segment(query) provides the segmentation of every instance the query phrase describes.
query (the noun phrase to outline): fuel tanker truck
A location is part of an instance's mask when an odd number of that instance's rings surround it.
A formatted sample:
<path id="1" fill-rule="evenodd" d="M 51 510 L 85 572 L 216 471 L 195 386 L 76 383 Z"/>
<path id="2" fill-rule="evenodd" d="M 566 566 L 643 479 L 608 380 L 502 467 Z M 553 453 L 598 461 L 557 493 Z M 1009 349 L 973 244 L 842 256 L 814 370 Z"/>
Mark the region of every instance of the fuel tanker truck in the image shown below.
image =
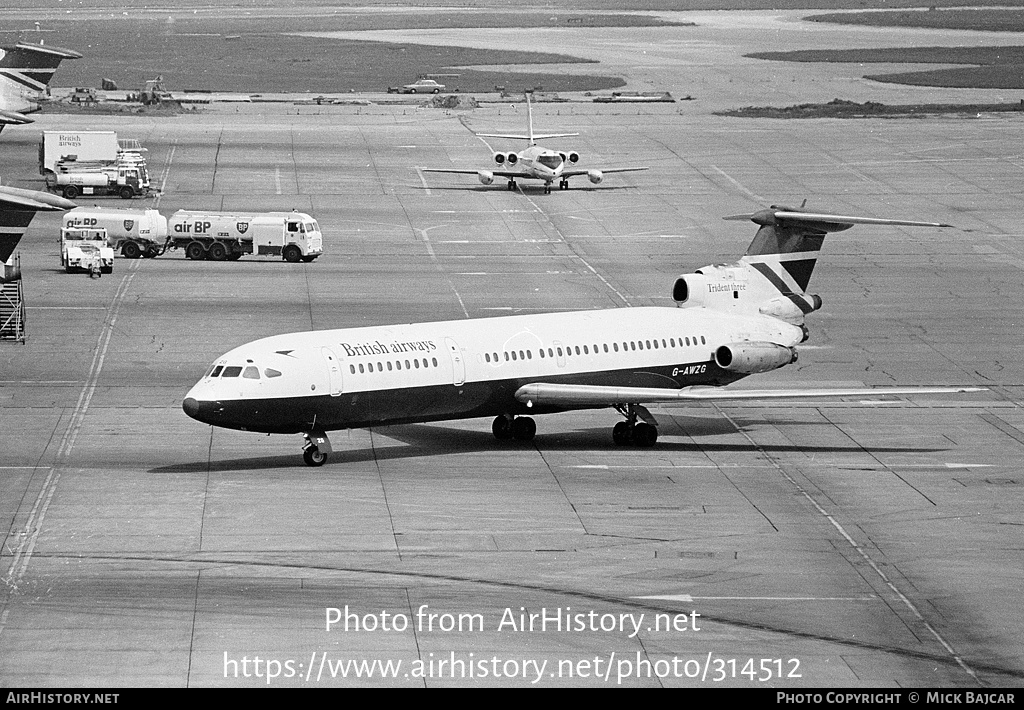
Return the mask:
<path id="1" fill-rule="evenodd" d="M 106 229 L 110 246 L 127 258 L 156 257 L 171 249 L 182 249 L 188 259 L 235 260 L 246 254 L 277 256 L 289 262 L 312 261 L 322 253 L 322 236 L 317 221 L 307 214 L 296 212 L 215 212 L 179 210 L 167 218 L 154 209 L 109 209 L 97 207 L 80 207 L 67 212 L 64 217 L 64 225 Z"/>
<path id="2" fill-rule="evenodd" d="M 112 209 L 97 207 L 78 207 L 63 214 L 63 227 L 101 228 L 106 230 L 109 246 L 126 258 L 153 257 L 163 253 L 167 236 L 167 219 L 155 209 Z"/>

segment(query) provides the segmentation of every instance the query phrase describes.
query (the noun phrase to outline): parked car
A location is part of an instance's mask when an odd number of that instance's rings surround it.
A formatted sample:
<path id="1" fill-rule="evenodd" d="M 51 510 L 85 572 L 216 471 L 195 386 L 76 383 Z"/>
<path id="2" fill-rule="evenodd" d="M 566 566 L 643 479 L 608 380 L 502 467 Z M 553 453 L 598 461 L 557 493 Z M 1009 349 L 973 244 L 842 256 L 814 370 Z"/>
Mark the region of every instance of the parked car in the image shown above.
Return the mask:
<path id="1" fill-rule="evenodd" d="M 438 93 L 445 89 L 445 85 L 437 82 L 431 79 L 420 79 L 413 83 L 402 87 L 402 93 Z"/>

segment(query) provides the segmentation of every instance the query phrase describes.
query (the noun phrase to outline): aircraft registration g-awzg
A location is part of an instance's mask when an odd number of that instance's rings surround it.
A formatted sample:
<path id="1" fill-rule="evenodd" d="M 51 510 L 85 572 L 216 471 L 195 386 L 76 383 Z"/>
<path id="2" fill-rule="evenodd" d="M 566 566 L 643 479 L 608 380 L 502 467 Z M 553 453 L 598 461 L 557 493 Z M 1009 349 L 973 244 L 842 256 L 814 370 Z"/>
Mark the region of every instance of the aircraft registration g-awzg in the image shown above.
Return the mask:
<path id="1" fill-rule="evenodd" d="M 672 292 L 677 307 L 637 307 L 303 332 L 267 337 L 240 346 L 219 357 L 186 396 L 182 408 L 192 418 L 215 426 L 266 433 L 302 433 L 305 463 L 321 466 L 331 451 L 327 431 L 383 425 L 494 416 L 493 433 L 499 439 L 531 440 L 537 429 L 532 415 L 612 406 L 625 417 L 611 431 L 615 444 L 649 446 L 658 440 L 657 422 L 644 404 L 704 401 L 971 392 L 983 387 L 908 387 L 778 390 L 731 390 L 721 387 L 751 375 L 783 367 L 797 360 L 796 346 L 809 337 L 803 317 L 821 307 L 821 298 L 805 292 L 825 234 L 860 224 L 945 227 L 936 223 L 817 214 L 774 206 L 751 215 L 737 215 L 725 219 L 749 219 L 761 226 L 745 255 L 736 263 L 711 265 L 677 279 Z"/>

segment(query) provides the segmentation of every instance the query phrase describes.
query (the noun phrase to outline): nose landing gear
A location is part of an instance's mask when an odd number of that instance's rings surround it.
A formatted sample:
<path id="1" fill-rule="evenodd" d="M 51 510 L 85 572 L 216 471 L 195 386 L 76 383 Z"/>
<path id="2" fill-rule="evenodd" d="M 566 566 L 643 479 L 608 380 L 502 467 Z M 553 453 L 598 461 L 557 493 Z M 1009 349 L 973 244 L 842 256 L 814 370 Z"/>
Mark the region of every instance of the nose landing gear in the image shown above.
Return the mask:
<path id="1" fill-rule="evenodd" d="M 315 429 L 311 431 L 302 433 L 305 440 L 303 448 L 303 459 L 306 465 L 315 467 L 322 466 L 326 461 L 332 450 L 330 442 L 325 432 L 319 429 Z"/>

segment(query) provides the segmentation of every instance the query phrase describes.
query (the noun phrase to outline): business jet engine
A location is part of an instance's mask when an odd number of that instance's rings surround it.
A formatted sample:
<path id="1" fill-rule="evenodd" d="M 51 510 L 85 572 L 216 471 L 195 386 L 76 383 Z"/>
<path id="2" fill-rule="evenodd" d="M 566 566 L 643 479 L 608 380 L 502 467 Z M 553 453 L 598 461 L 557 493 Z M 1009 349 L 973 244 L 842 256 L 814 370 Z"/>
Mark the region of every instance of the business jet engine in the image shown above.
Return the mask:
<path id="1" fill-rule="evenodd" d="M 563 161 L 572 164 L 578 163 L 580 157 L 577 152 L 573 151 L 568 153 L 560 152 L 559 154 Z"/>
<path id="2" fill-rule="evenodd" d="M 596 184 L 600 184 L 603 180 L 603 173 L 599 170 L 590 170 L 587 172 L 587 176 L 591 183 Z"/>
<path id="3" fill-rule="evenodd" d="M 797 353 L 795 349 L 768 342 L 759 342 L 747 341 L 738 343 L 733 343 L 721 346 L 715 350 L 714 357 L 716 364 L 723 370 L 748 374 L 753 374 L 771 371 L 797 361 Z"/>
<path id="4" fill-rule="evenodd" d="M 503 164 L 514 165 L 518 162 L 518 154 L 513 152 L 504 153 L 500 152 L 496 152 L 493 156 L 494 161 L 499 165 Z"/>
<path id="5" fill-rule="evenodd" d="M 484 170 L 477 171 L 478 178 L 482 184 L 487 185 L 491 185 L 494 180 L 494 176 L 492 172 Z"/>

